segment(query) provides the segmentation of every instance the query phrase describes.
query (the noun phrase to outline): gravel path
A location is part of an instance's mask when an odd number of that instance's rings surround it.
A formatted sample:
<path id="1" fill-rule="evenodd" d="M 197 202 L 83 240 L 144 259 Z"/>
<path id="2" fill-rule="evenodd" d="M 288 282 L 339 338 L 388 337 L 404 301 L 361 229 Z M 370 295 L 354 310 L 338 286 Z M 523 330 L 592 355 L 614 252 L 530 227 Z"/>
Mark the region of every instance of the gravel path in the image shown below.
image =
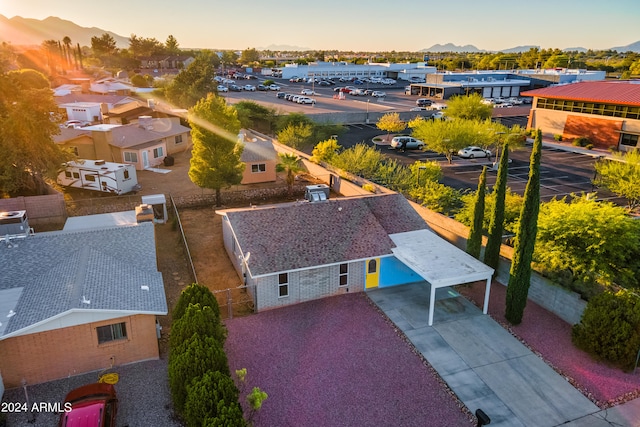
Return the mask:
<path id="1" fill-rule="evenodd" d="M 257 385 L 269 395 L 262 408 L 254 418 L 256 427 L 270 426 L 461 426 L 474 424 L 455 397 L 440 381 L 432 370 L 369 301 L 365 294 L 360 293 L 337 296 L 261 313 L 247 317 L 230 319 L 226 322 L 229 333 L 226 349 L 231 370 L 247 368 L 247 391 Z"/>
<path id="2" fill-rule="evenodd" d="M 168 388 L 167 371 L 167 361 L 162 359 L 116 367 L 108 372 L 115 372 L 119 374 L 119 381 L 116 385 L 116 391 L 119 402 L 117 419 L 118 426 L 145 427 L 178 427 L 182 425 L 173 419 L 170 393 Z M 69 391 L 77 387 L 97 381 L 98 373 L 90 373 L 74 377 L 31 386 L 27 388 L 30 404 L 37 402 L 63 402 L 64 398 Z M 9 414 L 7 427 L 31 427 L 36 426 L 49 427 L 57 425 L 59 415 L 52 413 L 24 413 L 20 414 Z M 25 394 L 22 388 L 6 390 L 3 402 L 25 402 Z M 33 423 L 29 422 L 36 415 Z"/>
<path id="3" fill-rule="evenodd" d="M 571 325 L 533 302 L 529 300 L 525 309 L 522 324 L 515 326 L 509 326 L 510 331 L 540 356 L 557 371 L 569 379 L 571 383 L 596 404 L 603 409 L 640 396 L 640 374 L 634 375 L 595 360 L 588 354 L 573 345 L 571 339 Z M 494 282 L 490 292 L 489 314 L 504 326 L 509 325 L 504 316 L 507 286 Z M 472 285 L 459 287 L 458 291 L 480 306 L 484 297 L 484 283 L 477 283 Z"/>

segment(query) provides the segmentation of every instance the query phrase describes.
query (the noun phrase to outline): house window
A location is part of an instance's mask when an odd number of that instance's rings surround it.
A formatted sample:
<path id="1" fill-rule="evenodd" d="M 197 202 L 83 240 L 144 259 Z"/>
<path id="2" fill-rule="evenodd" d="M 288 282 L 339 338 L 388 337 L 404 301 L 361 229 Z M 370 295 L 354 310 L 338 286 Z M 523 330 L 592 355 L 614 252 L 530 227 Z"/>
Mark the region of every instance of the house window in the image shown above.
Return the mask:
<path id="1" fill-rule="evenodd" d="M 69 171 L 65 171 L 65 177 L 67 178 L 71 178 L 72 176 L 71 172 Z"/>
<path id="2" fill-rule="evenodd" d="M 163 149 L 162 147 L 158 147 L 153 150 L 154 158 L 158 158 L 163 156 Z"/>
<path id="3" fill-rule="evenodd" d="M 638 135 L 622 133 L 620 139 L 620 144 L 623 145 L 632 147 L 636 147 L 638 143 L 639 136 Z"/>
<path id="4" fill-rule="evenodd" d="M 124 161 L 127 162 L 136 163 L 138 162 L 137 153 L 138 152 L 124 152 Z"/>
<path id="5" fill-rule="evenodd" d="M 78 179 L 80 178 L 80 176 L 78 172 L 73 172 L 73 178 Z"/>
<path id="6" fill-rule="evenodd" d="M 124 179 L 126 180 L 130 178 L 130 175 L 128 170 L 124 170 Z"/>
<path id="7" fill-rule="evenodd" d="M 377 269 L 377 263 L 375 259 L 373 259 L 368 262 L 368 272 L 369 274 L 376 273 Z"/>
<path id="8" fill-rule="evenodd" d="M 279 297 L 286 297 L 289 295 L 288 290 L 288 273 L 280 273 L 278 277 L 279 287 L 278 289 L 279 293 Z"/>
<path id="9" fill-rule="evenodd" d="M 183 141 L 183 137 L 182 135 L 178 135 L 176 136 L 175 137 L 175 144 L 181 144 Z"/>
<path id="10" fill-rule="evenodd" d="M 253 164 L 252 167 L 252 173 L 261 173 L 266 172 L 266 164 Z"/>
<path id="11" fill-rule="evenodd" d="M 90 182 L 94 182 L 96 181 L 96 177 L 93 175 L 85 175 L 85 180 Z"/>
<path id="12" fill-rule="evenodd" d="M 346 264 L 340 264 L 339 285 L 342 286 L 347 286 L 348 284 L 348 264 L 344 263 Z"/>
<path id="13" fill-rule="evenodd" d="M 97 328 L 98 343 L 101 344 L 112 341 L 119 340 L 127 338 L 126 327 L 125 322 L 120 323 L 98 327 Z"/>

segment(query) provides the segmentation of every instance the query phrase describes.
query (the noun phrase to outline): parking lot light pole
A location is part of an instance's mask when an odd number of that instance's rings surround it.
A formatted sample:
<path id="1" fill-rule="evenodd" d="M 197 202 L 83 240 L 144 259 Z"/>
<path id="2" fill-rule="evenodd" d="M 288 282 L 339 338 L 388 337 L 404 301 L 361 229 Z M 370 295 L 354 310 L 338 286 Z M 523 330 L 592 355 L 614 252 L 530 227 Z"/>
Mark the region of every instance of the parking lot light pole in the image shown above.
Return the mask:
<path id="1" fill-rule="evenodd" d="M 368 97 L 366 105 L 366 124 L 369 124 L 369 104 L 370 100 Z"/>

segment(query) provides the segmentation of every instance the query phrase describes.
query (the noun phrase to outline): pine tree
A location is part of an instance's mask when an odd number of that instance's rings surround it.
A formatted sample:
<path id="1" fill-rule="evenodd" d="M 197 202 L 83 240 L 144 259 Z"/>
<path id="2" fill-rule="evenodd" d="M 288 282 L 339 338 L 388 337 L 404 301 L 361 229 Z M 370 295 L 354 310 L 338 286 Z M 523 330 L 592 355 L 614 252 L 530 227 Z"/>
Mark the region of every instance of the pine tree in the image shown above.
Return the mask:
<path id="1" fill-rule="evenodd" d="M 170 346 L 172 350 L 176 349 L 194 334 L 201 336 L 210 336 L 214 338 L 222 344 L 226 341 L 226 329 L 212 308 L 208 306 L 203 307 L 198 304 L 189 304 L 182 317 L 172 322 L 170 338 Z"/>
<path id="2" fill-rule="evenodd" d="M 542 131 L 538 129 L 531 154 L 530 163 L 529 179 L 525 190 L 519 225 L 516 235 L 513 258 L 510 273 L 506 296 L 506 309 L 505 316 L 508 321 L 516 325 L 521 323 L 527 300 L 531 274 L 531 263 L 534 250 L 537 231 L 537 222 L 540 205 L 540 164 L 542 144 Z"/>
<path id="3" fill-rule="evenodd" d="M 231 378 L 218 371 L 209 371 L 192 382 L 187 388 L 187 397 L 184 409 L 184 417 L 187 426 L 245 426 L 242 409 L 238 401 L 239 391 Z"/>
<path id="4" fill-rule="evenodd" d="M 498 170 L 496 182 L 494 186 L 495 202 L 494 209 L 491 214 L 488 232 L 488 239 L 484 255 L 484 263 L 494 269 L 494 278 L 497 274 L 499 263 L 499 257 L 502 240 L 507 182 L 508 168 L 508 145 L 506 142 L 503 147 Z"/>
<path id="5" fill-rule="evenodd" d="M 185 288 L 182 292 L 179 299 L 176 304 L 173 311 L 173 321 L 180 319 L 184 314 L 187 308 L 191 304 L 199 304 L 203 307 L 206 306 L 210 306 L 219 321 L 220 317 L 220 310 L 218 302 L 212 292 L 205 286 L 194 283 Z"/>
<path id="6" fill-rule="evenodd" d="M 479 178 L 478 188 L 476 194 L 476 198 L 474 206 L 474 218 L 471 227 L 466 249 L 467 253 L 479 259 L 482 245 L 484 211 L 485 207 L 486 168 L 487 167 L 483 167 L 482 172 Z"/>

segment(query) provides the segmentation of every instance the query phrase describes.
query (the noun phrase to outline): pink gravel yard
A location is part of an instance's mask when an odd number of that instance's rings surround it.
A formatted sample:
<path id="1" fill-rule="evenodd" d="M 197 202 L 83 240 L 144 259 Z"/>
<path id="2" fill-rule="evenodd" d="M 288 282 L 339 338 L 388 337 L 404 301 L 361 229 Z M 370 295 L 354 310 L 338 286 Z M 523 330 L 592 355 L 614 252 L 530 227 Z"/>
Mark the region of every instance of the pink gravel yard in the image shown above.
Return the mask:
<path id="1" fill-rule="evenodd" d="M 449 426 L 475 425 L 471 416 L 433 370 L 363 293 L 342 295 L 225 321 L 230 334 L 225 345 L 231 370 L 247 368 L 247 381 L 245 393 L 256 385 L 270 395 L 254 419 L 256 426 Z"/>
<path id="2" fill-rule="evenodd" d="M 541 357 L 552 367 L 567 378 L 577 388 L 597 405 L 603 409 L 640 397 L 640 373 L 635 375 L 595 360 L 589 355 L 572 344 L 571 337 L 571 325 L 529 300 L 526 306 L 522 323 L 516 326 L 510 326 L 510 331 Z M 489 314 L 505 327 L 509 325 L 504 316 L 506 287 L 499 283 L 494 282 L 492 286 L 489 307 Z M 478 305 L 482 303 L 484 296 L 484 283 L 476 283 L 472 285 L 459 287 L 457 290 Z"/>

